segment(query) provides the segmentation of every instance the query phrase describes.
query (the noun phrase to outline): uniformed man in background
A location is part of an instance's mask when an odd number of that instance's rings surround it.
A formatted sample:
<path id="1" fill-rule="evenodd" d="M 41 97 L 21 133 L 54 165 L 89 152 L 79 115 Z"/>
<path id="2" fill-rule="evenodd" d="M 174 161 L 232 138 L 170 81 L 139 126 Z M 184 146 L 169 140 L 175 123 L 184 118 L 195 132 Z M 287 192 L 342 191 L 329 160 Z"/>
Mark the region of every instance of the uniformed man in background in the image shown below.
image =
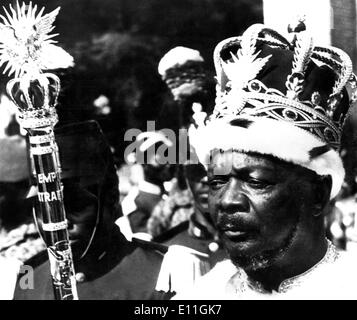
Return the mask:
<path id="1" fill-rule="evenodd" d="M 73 253 L 79 299 L 118 299 L 122 300 L 133 299 L 164 299 L 173 295 L 155 290 L 163 257 L 167 249 L 163 246 L 145 242 L 128 242 L 114 221 L 122 214 L 119 202 L 118 180 L 111 152 L 101 130 L 96 122 L 90 121 L 81 123 L 76 123 L 63 126 L 55 130 L 56 138 L 58 142 L 62 167 L 62 180 L 64 187 L 64 199 L 66 212 L 69 223 L 69 232 Z M 21 288 L 21 274 L 18 281 L 14 299 L 54 299 L 48 254 L 44 251 L 24 263 L 34 268 L 34 282 L 33 289 Z M 41 221 L 39 216 L 36 220 L 41 231 Z M 36 190 L 30 193 L 36 196 Z"/>

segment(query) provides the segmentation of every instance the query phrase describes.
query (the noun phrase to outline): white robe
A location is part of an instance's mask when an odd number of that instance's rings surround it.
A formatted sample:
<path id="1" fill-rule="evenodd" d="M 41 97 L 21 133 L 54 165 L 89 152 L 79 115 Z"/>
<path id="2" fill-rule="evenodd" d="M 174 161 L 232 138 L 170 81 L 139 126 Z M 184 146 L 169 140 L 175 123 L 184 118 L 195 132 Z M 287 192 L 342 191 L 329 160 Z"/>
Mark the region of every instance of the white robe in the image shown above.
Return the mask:
<path id="1" fill-rule="evenodd" d="M 338 252 L 332 245 L 323 259 L 313 267 L 300 275 L 283 281 L 280 285 L 278 290 L 271 293 L 263 292 L 249 285 L 249 281 L 246 274 L 243 270 L 239 269 L 228 259 L 218 263 L 214 268 L 195 283 L 190 289 L 175 296 L 173 300 L 263 300 L 267 299 L 290 300 L 335 300 L 344 299 L 353 300 L 357 299 L 357 256 L 344 252 Z"/>

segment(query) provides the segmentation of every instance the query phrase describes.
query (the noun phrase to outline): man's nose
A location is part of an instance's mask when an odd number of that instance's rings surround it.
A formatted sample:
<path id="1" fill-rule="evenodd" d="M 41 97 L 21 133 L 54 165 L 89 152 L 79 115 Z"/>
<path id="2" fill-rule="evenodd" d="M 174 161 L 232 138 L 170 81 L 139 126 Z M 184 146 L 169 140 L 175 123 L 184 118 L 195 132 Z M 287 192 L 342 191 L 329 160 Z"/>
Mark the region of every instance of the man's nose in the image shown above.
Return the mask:
<path id="1" fill-rule="evenodd" d="M 242 189 L 242 183 L 237 179 L 231 178 L 223 192 L 223 193 L 219 202 L 219 209 L 226 213 L 247 212 L 249 211 L 249 201 L 247 197 L 244 193 Z"/>
<path id="2" fill-rule="evenodd" d="M 207 184 L 208 186 L 208 178 L 206 174 L 205 176 L 203 176 L 200 180 L 200 182 L 201 184 L 206 186 Z"/>

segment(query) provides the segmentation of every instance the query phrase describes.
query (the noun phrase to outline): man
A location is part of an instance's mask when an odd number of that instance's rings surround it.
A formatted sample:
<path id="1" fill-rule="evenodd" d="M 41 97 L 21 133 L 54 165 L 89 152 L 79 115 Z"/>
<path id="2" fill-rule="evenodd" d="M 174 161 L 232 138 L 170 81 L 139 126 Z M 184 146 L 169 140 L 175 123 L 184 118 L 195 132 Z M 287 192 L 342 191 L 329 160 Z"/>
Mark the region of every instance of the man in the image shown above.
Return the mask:
<path id="1" fill-rule="evenodd" d="M 59 146 L 62 169 L 62 180 L 64 187 L 64 197 L 65 207 L 69 224 L 69 232 L 73 254 L 79 299 L 89 300 L 94 299 L 159 299 L 166 298 L 165 294 L 155 290 L 161 266 L 162 259 L 166 250 L 164 246 L 155 245 L 143 241 L 134 243 L 128 242 L 114 223 L 121 213 L 119 202 L 118 181 L 110 149 L 97 123 L 93 121 L 66 125 L 56 130 L 56 138 Z M 44 251 L 24 263 L 34 268 L 33 288 L 22 287 L 23 278 L 19 278 L 15 292 L 14 299 L 54 299 L 47 252 Z M 41 220 L 38 216 L 38 224 L 41 231 Z M 22 277 L 29 276 L 25 273 Z"/>
<path id="2" fill-rule="evenodd" d="M 176 299 L 249 299 L 284 298 L 303 299 L 356 298 L 357 277 L 354 268 L 357 261 L 338 251 L 325 237 L 324 215 L 329 201 L 336 196 L 343 182 L 344 168 L 338 152 L 343 122 L 350 104 L 345 86 L 351 81 L 353 87 L 355 82 L 350 59 L 343 51 L 335 48 L 314 47 L 312 40 L 300 23 L 299 28 L 292 29 L 293 39 L 291 43 L 276 32 L 261 25 L 253 25 L 240 37 L 226 39 L 216 47 L 214 56 L 218 82 L 217 97 L 215 110 L 208 121 L 190 132 L 190 138 L 201 162 L 207 166 L 210 191 L 210 211 L 230 258 L 217 264 L 210 272 L 201 279 L 189 293 L 177 296 Z"/>
<path id="3" fill-rule="evenodd" d="M 207 115 L 206 111 L 212 111 L 214 89 L 212 84 L 214 83 L 213 78 L 206 69 L 206 65 L 199 51 L 190 48 L 178 46 L 172 49 L 165 54 L 160 61 L 158 68 L 160 74 L 170 89 L 175 100 L 179 101 L 182 105 L 179 106 L 181 110 L 178 114 L 179 121 L 185 129 L 198 123 L 204 119 Z M 183 167 L 183 171 L 188 189 L 181 192 L 185 193 L 187 190 L 192 196 L 192 212 L 188 220 L 175 227 L 154 239 L 159 242 L 164 242 L 169 245 L 182 245 L 197 250 L 210 258 L 212 264 L 221 258 L 221 254 L 217 254 L 219 247 L 219 243 L 215 229 L 208 211 L 208 192 L 207 173 L 204 167 L 196 162 L 188 160 Z M 170 216 L 172 220 L 176 213 L 171 211 Z M 164 201 L 173 201 L 169 199 Z M 175 206 L 172 211 L 176 210 Z"/>
<path id="4" fill-rule="evenodd" d="M 192 212 L 187 221 L 183 222 L 158 236 L 152 239 L 156 242 L 163 243 L 168 246 L 177 245 L 184 246 L 195 250 L 201 253 L 203 261 L 207 262 L 210 269 L 217 261 L 222 260 L 225 254 L 218 236 L 217 231 L 209 214 L 208 201 L 208 183 L 206 170 L 201 164 L 188 164 L 184 167 L 190 194 L 192 194 Z"/>
<path id="5" fill-rule="evenodd" d="M 0 126 L 0 300 L 8 299 L 12 299 L 17 276 L 19 269 L 24 261 L 30 258 L 44 249 L 44 245 L 39 237 L 32 219 L 32 209 L 31 202 L 25 198 L 29 187 L 28 174 L 28 161 L 26 153 L 26 139 L 20 135 L 19 126 L 16 120 L 14 112 L 14 107 L 2 88 L 0 96 L 0 117 L 1 121 Z"/>
<path id="6" fill-rule="evenodd" d="M 123 217 L 119 218 L 117 222 L 126 238 L 130 240 L 132 237 L 147 240 L 151 240 L 151 236 L 148 231 L 147 224 L 154 208 L 159 202 L 165 194 L 164 183 L 172 179 L 172 165 L 160 163 L 160 153 L 156 150 L 161 147 L 172 147 L 173 143 L 161 132 L 144 132 L 138 135 L 136 140 L 137 146 L 136 154 L 134 154 L 134 161 L 142 165 L 143 171 L 143 179 L 139 181 L 137 188 L 132 188 L 122 202 L 123 213 Z"/>
<path id="7" fill-rule="evenodd" d="M 225 256 L 225 252 L 221 247 L 216 230 L 208 213 L 208 186 L 206 169 L 200 164 L 189 160 L 181 167 L 179 173 L 183 178 L 184 183 L 180 183 L 177 191 L 170 194 L 157 205 L 148 223 L 151 231 L 154 235 L 154 241 L 168 245 L 169 249 L 164 261 L 163 265 L 177 266 L 177 268 L 182 268 L 183 260 L 179 252 L 191 252 L 196 258 L 188 257 L 193 263 L 191 269 L 196 270 L 191 278 L 193 283 L 204 274 L 208 272 L 215 264 Z M 165 81 L 178 105 L 177 118 L 183 129 L 195 125 L 191 122 L 199 123 L 208 114 L 204 111 L 212 110 L 213 79 L 206 70 L 204 60 L 198 50 L 184 47 L 175 47 L 166 53 L 160 61 L 158 70 Z M 187 157 L 187 150 L 181 150 L 183 158 Z M 161 234 L 162 229 L 167 229 L 169 225 L 174 226 Z M 183 221 L 178 225 L 176 221 Z"/>

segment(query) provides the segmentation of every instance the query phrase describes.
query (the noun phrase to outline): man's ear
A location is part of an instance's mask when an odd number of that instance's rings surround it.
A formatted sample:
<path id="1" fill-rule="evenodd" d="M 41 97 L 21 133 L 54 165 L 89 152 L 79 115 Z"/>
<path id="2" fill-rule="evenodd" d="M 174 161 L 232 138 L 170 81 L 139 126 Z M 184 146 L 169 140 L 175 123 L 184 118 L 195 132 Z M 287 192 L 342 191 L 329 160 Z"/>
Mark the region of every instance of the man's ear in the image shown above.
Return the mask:
<path id="1" fill-rule="evenodd" d="M 314 202 L 315 200 L 314 206 L 316 214 L 313 215 L 318 216 L 323 213 L 323 212 L 330 200 L 330 196 L 332 187 L 332 178 L 329 174 L 324 176 L 319 176 L 316 182 L 315 187 L 315 197 Z"/>

